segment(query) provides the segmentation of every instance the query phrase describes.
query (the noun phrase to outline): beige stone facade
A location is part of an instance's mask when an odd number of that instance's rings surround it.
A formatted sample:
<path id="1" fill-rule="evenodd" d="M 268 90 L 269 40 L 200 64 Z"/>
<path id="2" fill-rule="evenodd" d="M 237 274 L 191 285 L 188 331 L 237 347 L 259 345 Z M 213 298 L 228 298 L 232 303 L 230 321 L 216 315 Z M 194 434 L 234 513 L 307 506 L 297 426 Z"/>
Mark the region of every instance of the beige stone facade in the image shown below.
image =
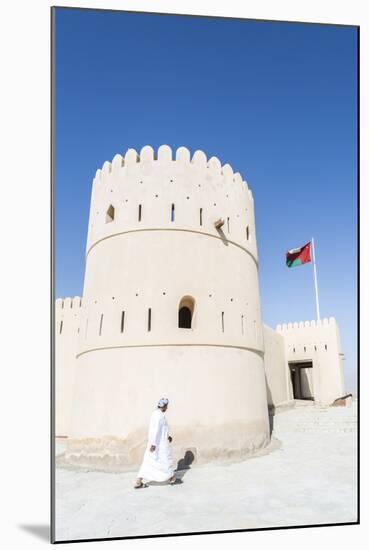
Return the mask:
<path id="1" fill-rule="evenodd" d="M 307 368 L 301 377 L 303 396 L 310 397 L 322 405 L 330 405 L 335 399 L 344 395 L 343 354 L 341 350 L 339 331 L 335 318 L 331 318 L 320 321 L 310 321 L 277 325 L 277 333 L 283 337 L 286 361 L 290 366 L 295 364 L 297 368 L 303 364 L 312 363 L 312 367 Z M 288 399 L 293 399 L 293 390 L 291 378 L 289 378 L 289 384 L 287 390 Z"/>
<path id="2" fill-rule="evenodd" d="M 334 320 L 277 327 L 277 332 L 261 323 L 257 246 L 252 192 L 240 175 L 214 157 L 208 160 L 203 152 L 197 150 L 192 157 L 187 149 L 180 147 L 173 158 L 171 149 L 164 145 L 156 153 L 148 145 L 138 154 L 131 148 L 124 157 L 117 155 L 97 172 L 93 183 L 88 231 L 83 297 L 56 301 L 55 315 L 56 387 L 56 436 L 68 436 L 66 459 L 74 463 L 118 467 L 134 467 L 139 461 L 144 448 L 148 419 L 159 398 L 165 396 L 171 400 L 167 415 L 175 440 L 175 457 L 191 449 L 198 461 L 241 457 L 270 443 L 268 405 L 274 406 L 294 400 L 294 391 L 325 405 L 344 394 L 338 327 Z"/>

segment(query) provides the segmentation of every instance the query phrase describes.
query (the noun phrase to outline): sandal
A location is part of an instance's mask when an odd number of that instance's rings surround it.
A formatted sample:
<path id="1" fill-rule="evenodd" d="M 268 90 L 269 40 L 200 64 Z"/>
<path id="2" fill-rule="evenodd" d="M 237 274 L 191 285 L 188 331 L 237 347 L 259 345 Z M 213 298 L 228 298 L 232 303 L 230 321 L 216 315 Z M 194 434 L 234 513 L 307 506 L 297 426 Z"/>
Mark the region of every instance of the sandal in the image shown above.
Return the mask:
<path id="1" fill-rule="evenodd" d="M 144 488 L 148 487 L 148 485 L 142 481 L 140 482 L 136 482 L 135 486 L 134 484 L 134 489 Z"/>

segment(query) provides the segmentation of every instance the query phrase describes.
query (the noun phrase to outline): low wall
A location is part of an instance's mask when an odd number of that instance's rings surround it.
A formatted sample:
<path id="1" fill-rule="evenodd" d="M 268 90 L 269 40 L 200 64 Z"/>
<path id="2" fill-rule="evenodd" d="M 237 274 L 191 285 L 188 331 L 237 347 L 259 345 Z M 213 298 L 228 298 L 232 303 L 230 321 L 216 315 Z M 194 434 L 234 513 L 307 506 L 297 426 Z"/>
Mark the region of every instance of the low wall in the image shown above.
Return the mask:
<path id="1" fill-rule="evenodd" d="M 74 384 L 74 380 L 76 368 L 76 358 L 80 325 L 81 298 L 77 297 L 71 298 L 70 297 L 63 299 L 57 299 L 55 303 L 55 382 L 55 436 L 68 436 L 70 432 L 71 415 L 73 400 Z"/>
<path id="2" fill-rule="evenodd" d="M 268 405 L 275 407 L 282 403 L 288 401 L 290 397 L 288 392 L 287 365 L 285 353 L 284 339 L 278 332 L 263 324 L 264 344 L 264 364 L 266 380 Z"/>

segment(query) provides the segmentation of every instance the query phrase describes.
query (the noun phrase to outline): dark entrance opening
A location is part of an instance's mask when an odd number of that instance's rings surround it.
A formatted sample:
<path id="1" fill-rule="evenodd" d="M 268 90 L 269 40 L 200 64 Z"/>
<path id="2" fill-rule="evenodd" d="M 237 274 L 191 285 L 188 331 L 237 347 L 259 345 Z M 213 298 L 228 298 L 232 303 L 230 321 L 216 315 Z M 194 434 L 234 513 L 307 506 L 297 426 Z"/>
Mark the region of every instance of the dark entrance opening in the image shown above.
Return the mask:
<path id="1" fill-rule="evenodd" d="M 179 309 L 179 322 L 178 324 L 179 328 L 191 328 L 191 324 L 192 318 L 191 310 L 188 307 L 184 306 Z"/>
<path id="2" fill-rule="evenodd" d="M 313 364 L 311 360 L 306 362 L 290 362 L 289 365 L 291 380 L 293 391 L 293 398 L 303 400 L 314 400 L 313 385 L 312 370 Z"/>

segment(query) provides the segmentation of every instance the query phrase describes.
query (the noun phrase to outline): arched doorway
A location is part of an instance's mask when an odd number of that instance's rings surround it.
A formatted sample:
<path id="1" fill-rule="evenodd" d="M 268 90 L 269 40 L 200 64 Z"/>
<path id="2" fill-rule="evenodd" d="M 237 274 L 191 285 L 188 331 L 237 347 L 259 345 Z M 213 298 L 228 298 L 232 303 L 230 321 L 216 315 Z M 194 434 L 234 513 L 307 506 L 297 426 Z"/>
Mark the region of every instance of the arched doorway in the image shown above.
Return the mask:
<path id="1" fill-rule="evenodd" d="M 192 297 L 188 296 L 184 296 L 180 301 L 178 309 L 178 327 L 183 328 L 192 329 L 192 323 L 194 311 L 195 301 Z"/>

